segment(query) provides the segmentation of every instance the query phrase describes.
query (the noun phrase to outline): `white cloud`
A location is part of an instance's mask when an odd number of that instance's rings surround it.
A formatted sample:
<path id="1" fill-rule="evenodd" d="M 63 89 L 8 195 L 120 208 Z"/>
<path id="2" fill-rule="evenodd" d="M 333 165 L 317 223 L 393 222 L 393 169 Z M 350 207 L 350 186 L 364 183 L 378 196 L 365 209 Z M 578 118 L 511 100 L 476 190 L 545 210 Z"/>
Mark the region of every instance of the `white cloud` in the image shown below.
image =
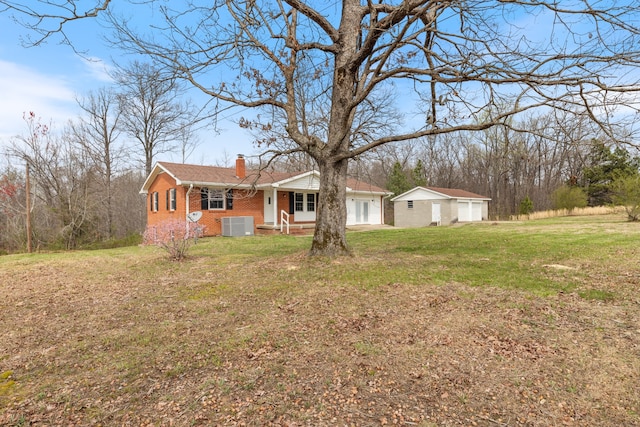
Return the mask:
<path id="1" fill-rule="evenodd" d="M 25 132 L 25 124 L 22 118 L 24 113 L 33 112 L 45 122 L 52 121 L 60 125 L 65 123 L 76 114 L 75 109 L 75 92 L 64 78 L 47 75 L 45 69 L 39 70 L 31 68 L 11 62 L 0 60 L 0 112 L 0 142 Z"/>
<path id="2" fill-rule="evenodd" d="M 83 60 L 85 66 L 90 76 L 97 81 L 102 82 L 105 84 L 109 84 L 113 82 L 113 80 L 109 73 L 111 70 L 112 66 L 106 63 L 102 59 L 95 57 L 90 57 Z"/>

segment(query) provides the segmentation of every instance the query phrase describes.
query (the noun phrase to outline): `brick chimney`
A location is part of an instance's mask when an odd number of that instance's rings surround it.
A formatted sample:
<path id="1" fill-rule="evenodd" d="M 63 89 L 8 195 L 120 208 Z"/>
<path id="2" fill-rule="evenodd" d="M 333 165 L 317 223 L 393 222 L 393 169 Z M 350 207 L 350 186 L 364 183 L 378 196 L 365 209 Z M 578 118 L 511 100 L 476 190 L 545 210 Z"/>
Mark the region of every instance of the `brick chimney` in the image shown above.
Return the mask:
<path id="1" fill-rule="evenodd" d="M 246 169 L 244 155 L 242 154 L 238 154 L 238 156 L 236 160 L 236 177 L 240 179 L 242 179 L 246 178 Z"/>

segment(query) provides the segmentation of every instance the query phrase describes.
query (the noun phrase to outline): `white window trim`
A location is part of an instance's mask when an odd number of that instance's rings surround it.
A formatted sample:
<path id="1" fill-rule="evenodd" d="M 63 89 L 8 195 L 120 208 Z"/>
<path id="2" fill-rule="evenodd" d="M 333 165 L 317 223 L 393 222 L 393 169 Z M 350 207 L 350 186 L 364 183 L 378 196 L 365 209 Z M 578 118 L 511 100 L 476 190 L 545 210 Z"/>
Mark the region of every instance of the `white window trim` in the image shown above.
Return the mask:
<path id="1" fill-rule="evenodd" d="M 303 213 L 312 212 L 316 212 L 318 200 L 317 202 L 316 192 L 312 193 L 294 192 L 294 212 L 305 212 Z M 309 196 L 313 197 L 313 205 L 314 209 L 309 211 Z M 301 203 L 301 209 L 297 209 L 298 207 L 297 203 Z M 301 201 L 298 200 L 298 195 L 302 195 Z"/>
<path id="2" fill-rule="evenodd" d="M 211 210 L 226 210 L 226 190 L 222 189 L 215 189 L 209 188 L 208 191 L 208 209 Z M 217 193 L 221 194 L 222 206 L 223 207 L 211 207 L 213 201 L 218 201 L 221 199 L 214 199 L 213 194 L 213 193 Z"/>

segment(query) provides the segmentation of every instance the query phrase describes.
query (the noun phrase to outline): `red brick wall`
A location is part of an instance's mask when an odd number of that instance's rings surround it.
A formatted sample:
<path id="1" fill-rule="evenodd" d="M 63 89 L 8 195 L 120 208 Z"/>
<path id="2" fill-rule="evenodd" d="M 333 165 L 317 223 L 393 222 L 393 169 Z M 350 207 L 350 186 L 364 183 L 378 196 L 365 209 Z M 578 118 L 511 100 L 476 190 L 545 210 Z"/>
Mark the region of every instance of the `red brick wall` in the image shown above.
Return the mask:
<path id="1" fill-rule="evenodd" d="M 199 211 L 203 212 L 202 218 L 198 223 L 205 226 L 204 236 L 220 235 L 222 233 L 221 220 L 222 217 L 238 216 L 252 216 L 254 219 L 254 234 L 257 225 L 264 223 L 264 210 L 264 191 L 250 192 L 237 189 L 233 189 L 233 209 L 229 210 L 202 210 L 201 203 L 201 195 L 200 188 L 194 188 L 190 195 L 190 212 Z"/>
<path id="2" fill-rule="evenodd" d="M 264 191 L 250 192 L 237 189 L 233 189 L 233 208 L 229 210 L 201 210 L 201 195 L 200 188 L 193 187 L 189 199 L 189 212 L 203 211 L 202 219 L 198 223 L 205 226 L 204 236 L 220 235 L 222 231 L 221 226 L 221 218 L 232 216 L 252 216 L 254 220 L 254 234 L 256 225 L 265 223 L 263 210 L 264 196 Z M 186 212 L 185 201 L 188 187 L 177 187 L 174 179 L 169 174 L 161 173 L 150 186 L 146 201 L 147 217 L 147 224 L 152 226 L 169 219 L 176 219 L 185 220 Z M 176 211 L 167 210 L 167 189 L 176 188 Z M 159 200 L 157 213 L 151 210 L 151 200 L 153 192 L 158 192 Z"/>
<path id="3" fill-rule="evenodd" d="M 185 189 L 181 187 L 177 187 L 174 179 L 168 173 L 160 173 L 150 186 L 146 199 L 147 221 L 147 225 L 156 225 L 163 221 L 171 219 L 185 219 Z M 167 210 L 167 189 L 176 188 L 176 207 L 175 211 Z M 158 211 L 154 213 L 151 209 L 152 205 L 151 200 L 154 192 L 158 192 Z"/>

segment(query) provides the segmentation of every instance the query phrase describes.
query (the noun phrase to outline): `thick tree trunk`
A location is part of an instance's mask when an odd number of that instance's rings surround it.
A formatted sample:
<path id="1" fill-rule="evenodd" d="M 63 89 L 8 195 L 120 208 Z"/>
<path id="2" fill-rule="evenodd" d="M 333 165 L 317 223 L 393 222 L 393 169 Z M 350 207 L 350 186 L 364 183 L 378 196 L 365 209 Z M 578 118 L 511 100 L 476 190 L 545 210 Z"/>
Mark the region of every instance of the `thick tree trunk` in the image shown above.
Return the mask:
<path id="1" fill-rule="evenodd" d="M 358 66 L 353 63 L 353 58 L 357 51 L 358 37 L 360 33 L 360 0 L 343 0 L 341 21 L 338 33 L 340 49 L 335 57 L 330 111 L 328 127 L 327 145 L 316 151 L 314 156 L 319 166 L 320 176 L 320 195 L 316 217 L 316 226 L 310 254 L 333 257 L 351 254 L 346 239 L 346 187 L 348 158 L 345 154 L 349 151 L 350 138 L 354 109 L 353 97 Z"/>
<path id="2" fill-rule="evenodd" d="M 350 251 L 346 241 L 346 221 L 347 217 L 346 206 L 346 184 L 348 159 L 344 159 L 336 162 L 329 161 L 319 162 L 320 182 L 320 193 L 316 215 L 316 226 L 310 254 L 312 256 L 318 255 L 331 257 L 349 255 Z"/>

